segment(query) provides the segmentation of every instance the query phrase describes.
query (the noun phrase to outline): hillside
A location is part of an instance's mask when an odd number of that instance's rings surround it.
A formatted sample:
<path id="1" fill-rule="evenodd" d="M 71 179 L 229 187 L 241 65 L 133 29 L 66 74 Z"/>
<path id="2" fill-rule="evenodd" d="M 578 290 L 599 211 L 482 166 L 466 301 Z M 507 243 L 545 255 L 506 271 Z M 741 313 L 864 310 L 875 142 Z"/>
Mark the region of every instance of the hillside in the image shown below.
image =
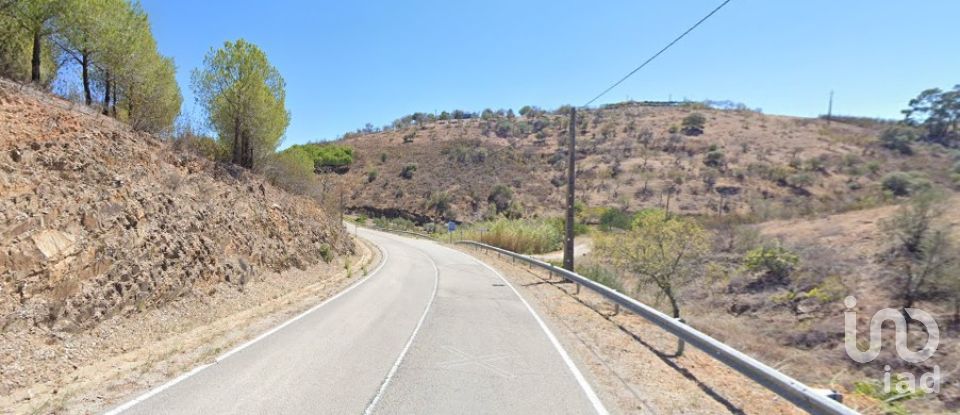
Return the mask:
<path id="1" fill-rule="evenodd" d="M 717 110 L 695 105 L 668 107 L 626 103 L 580 112 L 577 157 L 578 199 L 589 207 L 604 206 L 632 210 L 658 205 L 685 214 L 739 213 L 762 220 L 818 212 L 842 211 L 876 204 L 883 196 L 879 184 L 885 174 L 900 170 L 921 170 L 933 181 L 946 183 L 951 160 L 935 149 L 922 148 L 908 157 L 882 147 L 876 142 L 884 123 L 847 123 L 763 114 L 746 110 Z M 567 115 L 535 111 L 524 116 L 427 121 L 410 127 L 347 136 L 340 143 L 353 148 L 356 159 L 349 172 L 340 177 L 353 189 L 344 202 L 349 209 L 377 215 L 401 216 L 422 221 L 450 218 L 467 221 L 493 216 L 497 211 L 490 197 L 494 187 L 502 184 L 513 189 L 513 213 L 526 216 L 558 215 L 563 207 Z M 695 112 L 707 118 L 702 134 L 687 135 L 681 129 L 682 119 Z M 404 167 L 416 165 L 410 178 L 400 177 Z"/>
<path id="2" fill-rule="evenodd" d="M 237 292 L 273 273 L 334 261 L 352 254 L 356 248 L 337 218 L 320 209 L 313 201 L 285 193 L 244 170 L 217 164 L 172 147 L 169 143 L 59 99 L 0 80 L 0 335 L 0 396 L 44 380 L 89 361 L 108 357 L 77 346 L 80 333 L 94 332 L 100 323 L 115 316 L 135 316 L 184 298 L 199 299 L 203 304 L 220 292 Z M 96 345 L 103 350 L 127 350 L 136 343 Z M 166 318 L 186 327 L 186 323 L 171 316 Z"/>

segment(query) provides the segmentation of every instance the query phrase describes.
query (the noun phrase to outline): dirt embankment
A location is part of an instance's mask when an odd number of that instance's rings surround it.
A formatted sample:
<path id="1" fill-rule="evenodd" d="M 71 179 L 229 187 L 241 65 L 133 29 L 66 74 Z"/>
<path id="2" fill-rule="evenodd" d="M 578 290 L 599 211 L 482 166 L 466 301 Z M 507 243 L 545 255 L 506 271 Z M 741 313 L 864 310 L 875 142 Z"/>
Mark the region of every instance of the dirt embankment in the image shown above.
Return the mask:
<path id="1" fill-rule="evenodd" d="M 311 201 L 288 194 L 247 173 L 175 150 L 166 142 L 47 95 L 0 80 L 0 337 L 0 396 L 44 379 L 46 366 L 26 364 L 36 357 L 27 339 L 54 346 L 51 358 L 66 368 L 74 364 L 67 339 L 76 334 L 88 332 L 107 319 L 149 312 L 180 298 L 204 298 L 226 290 L 236 291 L 265 274 L 295 268 L 302 269 L 354 253 L 355 247 L 341 224 Z"/>

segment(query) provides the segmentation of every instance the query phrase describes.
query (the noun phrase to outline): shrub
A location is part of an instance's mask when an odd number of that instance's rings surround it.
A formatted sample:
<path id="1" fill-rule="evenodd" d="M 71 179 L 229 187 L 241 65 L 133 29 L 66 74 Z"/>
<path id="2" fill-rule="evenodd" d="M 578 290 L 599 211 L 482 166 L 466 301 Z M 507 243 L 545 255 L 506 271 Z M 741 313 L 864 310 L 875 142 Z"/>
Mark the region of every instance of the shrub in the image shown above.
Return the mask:
<path id="1" fill-rule="evenodd" d="M 760 247 L 747 252 L 743 260 L 744 266 L 749 272 L 761 272 L 766 276 L 776 281 L 783 282 L 788 278 L 799 262 L 799 256 L 780 246 L 775 247 Z"/>
<path id="2" fill-rule="evenodd" d="M 786 178 L 786 183 L 787 185 L 797 189 L 802 189 L 813 185 L 815 181 L 814 176 L 809 173 L 803 172 L 791 175 Z"/>
<path id="3" fill-rule="evenodd" d="M 205 158 L 215 161 L 228 161 L 230 157 L 229 151 L 226 146 L 219 141 L 209 137 L 191 135 L 184 136 L 176 140 L 175 144 L 176 148 L 188 150 Z"/>
<path id="4" fill-rule="evenodd" d="M 414 175 L 414 173 L 417 169 L 417 164 L 413 163 L 412 163 L 405 165 L 402 169 L 400 176 L 406 179 L 412 179 Z"/>
<path id="5" fill-rule="evenodd" d="M 682 119 L 682 129 L 683 133 L 689 136 L 701 135 L 704 131 L 706 119 L 701 113 L 693 113 Z"/>
<path id="6" fill-rule="evenodd" d="M 372 169 L 367 172 L 367 183 L 371 183 L 376 180 L 380 172 L 376 169 Z"/>
<path id="7" fill-rule="evenodd" d="M 725 162 L 725 155 L 722 150 L 715 149 L 705 154 L 704 160 L 704 164 L 711 167 L 718 167 L 722 166 Z"/>
<path id="8" fill-rule="evenodd" d="M 294 145 L 288 148 L 281 153 L 300 160 L 305 166 L 309 166 L 310 170 L 321 167 L 341 167 L 349 165 L 353 163 L 353 150 L 349 147 L 334 145 L 302 144 L 304 145 Z"/>
<path id="9" fill-rule="evenodd" d="M 882 147 L 897 151 L 902 154 L 909 155 L 913 153 L 911 145 L 917 138 L 916 130 L 912 128 L 904 126 L 896 126 L 888 128 L 879 137 Z"/>
<path id="10" fill-rule="evenodd" d="M 380 161 L 381 163 L 385 163 L 387 161 L 388 157 L 388 156 L 386 152 L 382 152 L 380 155 Z"/>
<path id="11" fill-rule="evenodd" d="M 605 231 L 615 228 L 625 230 L 629 230 L 632 222 L 632 216 L 622 210 L 615 208 L 607 208 L 601 213 L 599 220 L 600 228 Z"/>
<path id="12" fill-rule="evenodd" d="M 899 374 L 893 374 L 889 381 L 889 387 L 880 381 L 874 380 L 863 381 L 854 383 L 854 393 L 878 401 L 879 410 L 884 414 L 897 415 L 905 415 L 910 413 L 904 404 L 907 401 L 925 396 L 925 392 L 921 389 L 913 390 L 912 383 Z M 906 393 L 901 393 L 901 391 L 906 391 Z"/>
<path id="13" fill-rule="evenodd" d="M 320 248 L 320 255 L 323 260 L 325 263 L 329 263 L 332 261 L 333 257 L 332 251 L 330 246 L 326 244 L 322 244 Z"/>
<path id="14" fill-rule="evenodd" d="M 501 138 L 505 138 L 510 137 L 513 131 L 513 123 L 508 120 L 500 120 L 496 123 L 495 132 L 496 135 Z"/>
<path id="15" fill-rule="evenodd" d="M 438 214 L 445 217 L 449 214 L 449 210 L 451 206 L 451 196 L 446 192 L 441 191 L 432 193 L 427 201 L 427 208 L 434 210 Z"/>
<path id="16" fill-rule="evenodd" d="M 620 292 L 623 292 L 623 282 L 615 273 L 597 264 L 590 264 L 583 266 L 577 266 L 575 271 L 579 274 L 589 279 L 613 289 Z"/>
<path id="17" fill-rule="evenodd" d="M 887 173 L 882 180 L 882 186 L 884 190 L 889 192 L 895 196 L 906 196 L 921 190 L 929 188 L 931 184 L 922 173 L 916 172 L 898 172 Z"/>
<path id="18" fill-rule="evenodd" d="M 543 220 L 527 220 L 521 219 L 515 220 L 502 218 L 494 221 L 481 222 L 464 231 L 469 239 L 478 239 L 482 242 L 505 249 L 524 254 L 540 254 L 561 249 L 563 242 L 563 232 L 558 230 L 557 227 Z M 481 233 L 478 229 L 486 229 Z"/>
<path id="19" fill-rule="evenodd" d="M 416 133 L 417 132 L 413 131 L 403 136 L 403 143 L 406 144 L 413 143 L 416 136 Z"/>
<path id="20" fill-rule="evenodd" d="M 513 200 L 513 190 L 503 184 L 498 184 L 493 189 L 488 197 L 488 202 L 493 203 L 496 209 L 497 214 L 504 212 L 509 208 Z"/>

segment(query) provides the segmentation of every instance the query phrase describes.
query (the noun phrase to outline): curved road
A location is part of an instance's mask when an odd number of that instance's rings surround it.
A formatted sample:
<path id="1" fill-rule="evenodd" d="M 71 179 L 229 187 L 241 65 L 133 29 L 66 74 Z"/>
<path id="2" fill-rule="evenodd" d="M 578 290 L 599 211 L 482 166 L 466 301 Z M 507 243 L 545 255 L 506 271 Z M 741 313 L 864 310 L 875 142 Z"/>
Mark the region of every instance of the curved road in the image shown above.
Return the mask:
<path id="1" fill-rule="evenodd" d="M 494 270 L 467 254 L 429 242 L 361 229 L 360 235 L 380 247 L 384 254 L 380 266 L 367 277 L 331 299 L 271 331 L 207 364 L 116 408 L 108 413 L 141 414 L 315 414 L 322 413 L 355 414 L 516 413 L 520 414 L 607 413 L 601 402 L 548 328 L 506 280 Z"/>

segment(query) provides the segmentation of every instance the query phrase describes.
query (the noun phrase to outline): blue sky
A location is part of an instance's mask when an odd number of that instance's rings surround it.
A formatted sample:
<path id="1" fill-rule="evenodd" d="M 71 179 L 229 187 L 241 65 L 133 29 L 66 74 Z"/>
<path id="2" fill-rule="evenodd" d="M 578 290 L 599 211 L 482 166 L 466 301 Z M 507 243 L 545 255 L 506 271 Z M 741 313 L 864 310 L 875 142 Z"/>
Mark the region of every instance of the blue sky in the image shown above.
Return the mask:
<path id="1" fill-rule="evenodd" d="M 551 109 L 564 104 L 581 105 L 614 82 L 719 4 L 720 0 L 528 1 L 423 1 L 409 4 L 393 1 L 357 1 L 143 0 L 162 53 L 175 57 L 187 112 L 196 112 L 189 78 L 210 48 L 241 37 L 260 46 L 287 81 L 288 108 L 293 114 L 284 145 L 333 138 L 371 122 L 379 126 L 411 112 L 437 112 L 450 109 L 517 108 L 529 104 Z M 911 98 L 927 87 L 949 88 L 960 82 L 960 58 L 955 20 L 960 13 L 960 2 L 949 0 L 934 1 L 856 0 L 735 0 L 660 58 L 599 101 L 690 99 L 731 99 L 769 113 L 812 116 L 825 112 L 830 89 L 835 90 L 835 113 L 894 118 Z"/>

